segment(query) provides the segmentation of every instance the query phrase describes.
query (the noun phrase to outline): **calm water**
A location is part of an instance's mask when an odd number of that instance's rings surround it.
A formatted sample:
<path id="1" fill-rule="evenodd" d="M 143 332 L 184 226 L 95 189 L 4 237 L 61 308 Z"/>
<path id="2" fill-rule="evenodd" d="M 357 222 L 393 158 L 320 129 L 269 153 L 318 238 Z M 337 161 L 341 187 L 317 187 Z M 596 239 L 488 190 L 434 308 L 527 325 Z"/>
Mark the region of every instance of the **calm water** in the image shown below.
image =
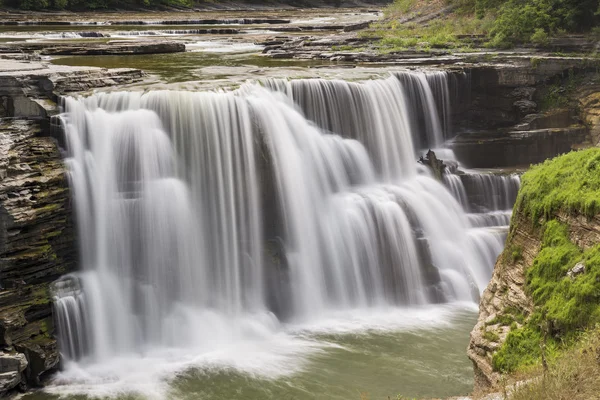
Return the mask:
<path id="1" fill-rule="evenodd" d="M 465 354 L 469 333 L 476 320 L 476 312 L 474 306 L 444 306 L 416 311 L 392 311 L 378 315 L 355 315 L 351 318 L 340 317 L 303 327 L 287 327 L 284 334 L 290 342 L 276 341 L 248 354 L 248 348 L 243 346 L 233 350 L 231 362 L 224 365 L 210 365 L 210 355 L 202 360 L 204 366 L 158 371 L 150 364 L 159 362 L 154 358 L 141 359 L 133 371 L 101 381 L 87 381 L 85 371 L 71 371 L 57 377 L 62 385 L 50 386 L 46 393 L 38 392 L 24 396 L 23 400 L 49 400 L 58 399 L 81 400 L 93 398 L 142 399 L 181 399 L 242 400 L 287 399 L 291 400 L 326 399 L 337 400 L 360 399 L 362 394 L 372 400 L 394 398 L 399 394 L 409 397 L 441 397 L 468 394 L 472 388 L 472 366 Z M 289 348 L 297 346 L 298 354 L 290 355 Z M 228 358 L 221 353 L 213 355 L 215 359 Z M 175 371 L 176 378 L 167 378 Z M 298 371 L 287 374 L 283 371 Z"/>
<path id="2" fill-rule="evenodd" d="M 161 81 L 168 83 L 211 79 L 218 80 L 230 80 L 224 83 L 242 82 L 247 79 L 260 75 L 267 76 L 271 73 L 281 76 L 292 73 L 308 75 L 304 71 L 309 67 L 335 64 L 328 61 L 313 61 L 285 60 L 262 57 L 255 53 L 249 53 L 199 52 L 201 51 L 170 54 L 157 54 L 153 55 L 64 57 L 53 60 L 54 64 L 77 66 L 90 66 L 108 68 L 137 68 L 158 76 Z"/>

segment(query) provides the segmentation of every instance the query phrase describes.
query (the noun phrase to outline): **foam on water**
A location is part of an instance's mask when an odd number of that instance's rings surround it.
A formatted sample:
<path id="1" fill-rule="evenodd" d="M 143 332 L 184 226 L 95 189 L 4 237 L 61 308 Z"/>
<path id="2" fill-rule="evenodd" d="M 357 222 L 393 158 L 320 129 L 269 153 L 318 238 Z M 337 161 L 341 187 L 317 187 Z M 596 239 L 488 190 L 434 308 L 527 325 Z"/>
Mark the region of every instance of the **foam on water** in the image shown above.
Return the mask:
<path id="1" fill-rule="evenodd" d="M 373 333 L 414 332 L 436 329 L 446 329 L 452 326 L 456 318 L 467 313 L 476 313 L 477 307 L 472 303 L 459 303 L 413 308 L 358 309 L 351 312 L 333 312 L 309 323 L 293 323 L 279 324 L 274 316 L 267 314 L 242 316 L 234 320 L 219 314 L 186 310 L 198 323 L 197 328 L 201 338 L 211 338 L 201 346 L 186 348 L 152 348 L 139 354 L 116 356 L 101 362 L 88 362 L 84 360 L 66 363 L 64 370 L 57 374 L 45 391 L 56 395 L 74 395 L 83 394 L 91 397 L 112 398 L 134 394 L 153 400 L 162 400 L 169 397 L 172 382 L 182 373 L 192 370 L 208 375 L 230 370 L 245 374 L 251 379 L 274 380 L 298 374 L 311 368 L 313 357 L 317 355 L 326 356 L 328 351 L 344 348 L 333 341 L 330 335 L 369 335 Z"/>
<path id="2" fill-rule="evenodd" d="M 199 42 L 187 43 L 186 46 L 186 50 L 194 52 L 221 53 L 237 53 L 260 52 L 265 47 L 251 43 L 222 42 L 216 41 L 197 41 Z"/>

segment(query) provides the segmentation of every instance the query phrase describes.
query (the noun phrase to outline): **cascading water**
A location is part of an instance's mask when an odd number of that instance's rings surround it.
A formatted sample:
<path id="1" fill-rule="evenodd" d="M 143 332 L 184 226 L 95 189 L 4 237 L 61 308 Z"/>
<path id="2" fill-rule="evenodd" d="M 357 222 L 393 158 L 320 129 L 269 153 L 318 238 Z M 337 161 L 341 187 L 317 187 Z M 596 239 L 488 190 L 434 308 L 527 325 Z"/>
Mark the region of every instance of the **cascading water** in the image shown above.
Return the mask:
<path id="1" fill-rule="evenodd" d="M 126 354 L 147 354 L 158 349 L 181 348 L 201 353 L 241 338 L 261 337 L 281 330 L 277 319 L 291 323 L 315 320 L 333 311 L 422 305 L 456 301 L 476 301 L 489 279 L 496 256 L 501 250 L 505 233 L 480 227 L 467 216 L 467 191 L 454 180 L 453 194 L 416 163 L 415 149 L 440 146 L 450 123 L 446 72 L 409 72 L 362 83 L 318 80 L 274 81 L 247 84 L 233 93 L 198 93 L 169 91 L 99 94 L 83 99 L 66 98 L 64 119 L 69 155 L 67 160 L 74 197 L 82 257 L 81 288 L 59 291 L 55 302 L 63 355 L 86 365 Z"/>

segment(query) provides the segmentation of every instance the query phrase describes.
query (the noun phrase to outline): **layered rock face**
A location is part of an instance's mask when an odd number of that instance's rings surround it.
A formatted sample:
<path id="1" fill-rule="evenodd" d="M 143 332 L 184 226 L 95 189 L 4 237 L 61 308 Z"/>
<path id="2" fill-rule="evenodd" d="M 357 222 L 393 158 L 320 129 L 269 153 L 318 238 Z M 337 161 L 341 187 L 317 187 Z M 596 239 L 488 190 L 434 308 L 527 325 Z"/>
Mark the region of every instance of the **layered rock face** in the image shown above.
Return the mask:
<path id="1" fill-rule="evenodd" d="M 491 280 L 480 301 L 480 312 L 477 324 L 472 331 L 467 352 L 474 365 L 475 377 L 475 392 L 484 392 L 498 386 L 501 378 L 500 372 L 494 368 L 494 356 L 506 342 L 509 332 L 521 328 L 526 324 L 533 312 L 539 311 L 540 306 L 534 304 L 531 290 L 527 286 L 527 272 L 532 267 L 542 248 L 544 231 L 548 225 L 548 221 L 555 221 L 566 227 L 568 240 L 582 252 L 595 248 L 600 242 L 600 215 L 585 216 L 582 211 L 557 211 L 546 217 L 539 220 L 535 224 L 530 216 L 526 216 L 524 208 L 521 204 L 514 211 L 509 234 L 504 251 L 497 260 Z M 578 275 L 589 273 L 588 268 L 584 263 L 570 264 L 560 265 L 563 272 L 559 279 L 575 281 Z M 555 323 L 551 318 L 542 319 L 551 326 Z M 558 258 L 557 262 L 564 263 L 564 259 Z M 586 301 L 595 302 L 594 298 Z"/>
<path id="2" fill-rule="evenodd" d="M 52 337 L 53 328 L 52 303 L 48 289 L 48 283 L 74 268 L 76 258 L 68 183 L 56 140 L 49 137 L 38 137 L 40 129 L 34 122 L 21 120 L 8 121 L 0 124 L 0 200 L 0 275 L 0 344 L 6 353 L 0 356 L 0 368 L 9 354 L 20 353 L 26 356 L 28 366 L 24 370 L 26 381 L 30 384 L 39 384 L 42 373 L 58 366 L 59 358 L 56 342 Z M 16 367 L 14 363 L 8 363 L 0 373 L 8 369 L 14 372 Z M 7 386 L 22 384 L 22 380 L 15 380 Z"/>
<path id="3" fill-rule="evenodd" d="M 474 364 L 475 392 L 480 392 L 494 387 L 500 379 L 500 374 L 493 369 L 492 357 L 505 340 L 511 328 L 502 323 L 502 316 L 506 316 L 509 320 L 514 320 L 514 310 L 520 310 L 530 313 L 534 305 L 525 290 L 526 279 L 525 274 L 526 268 L 532 264 L 541 247 L 541 232 L 535 229 L 529 219 L 521 215 L 517 209 L 511 223 L 510 232 L 503 252 L 497 260 L 491 280 L 484 292 L 480 301 L 480 308 L 478 320 L 470 335 L 471 339 L 468 347 L 467 354 Z M 521 249 L 518 257 L 512 254 L 517 249 Z"/>
<path id="4" fill-rule="evenodd" d="M 470 70 L 472 96 L 470 106 L 459 121 L 459 129 L 465 132 L 456 136 L 452 149 L 464 165 L 472 168 L 525 167 L 567 152 L 578 146 L 589 142 L 588 132 L 597 125 L 597 89 L 580 78 L 589 73 L 595 74 L 595 65 L 590 67 L 585 59 L 550 57 L 531 57 L 518 61 L 512 60 L 510 64 L 476 66 Z M 577 105 L 575 99 L 582 93 L 574 93 L 583 87 L 586 94 Z M 572 86 L 570 94 L 564 87 Z"/>
<path id="5" fill-rule="evenodd" d="M 0 72 L 0 179 L 0 395 L 11 390 L 40 385 L 46 374 L 58 367 L 60 360 L 55 334 L 50 283 L 66 273 L 75 270 L 78 258 L 68 180 L 56 134 L 52 127 L 51 117 L 59 112 L 56 102 L 59 94 L 139 81 L 143 75 L 140 71 L 127 69 L 111 70 L 87 68 L 53 67 L 43 63 L 3 60 Z"/>

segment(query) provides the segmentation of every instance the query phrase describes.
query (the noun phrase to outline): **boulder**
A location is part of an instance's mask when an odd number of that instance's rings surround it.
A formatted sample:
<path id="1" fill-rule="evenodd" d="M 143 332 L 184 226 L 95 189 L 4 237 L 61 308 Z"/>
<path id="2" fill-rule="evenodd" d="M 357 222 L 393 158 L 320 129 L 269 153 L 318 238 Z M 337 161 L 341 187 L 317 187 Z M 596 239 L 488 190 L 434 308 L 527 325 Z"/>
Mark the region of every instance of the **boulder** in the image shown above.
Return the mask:
<path id="1" fill-rule="evenodd" d="M 585 264 L 581 262 L 579 262 L 572 268 L 568 271 L 566 275 L 570 278 L 573 279 L 577 276 L 585 273 Z"/>
<path id="2" fill-rule="evenodd" d="M 516 109 L 519 114 L 519 115 L 523 116 L 531 114 L 536 112 L 537 108 L 537 104 L 534 102 L 530 100 L 519 100 L 515 102 L 514 101 L 513 105 Z"/>
<path id="3" fill-rule="evenodd" d="M 0 393 L 5 393 L 20 386 L 23 386 L 25 381 L 23 373 L 28 366 L 28 362 L 24 354 L 12 352 L 11 353 L 2 351 L 0 354 Z"/>

